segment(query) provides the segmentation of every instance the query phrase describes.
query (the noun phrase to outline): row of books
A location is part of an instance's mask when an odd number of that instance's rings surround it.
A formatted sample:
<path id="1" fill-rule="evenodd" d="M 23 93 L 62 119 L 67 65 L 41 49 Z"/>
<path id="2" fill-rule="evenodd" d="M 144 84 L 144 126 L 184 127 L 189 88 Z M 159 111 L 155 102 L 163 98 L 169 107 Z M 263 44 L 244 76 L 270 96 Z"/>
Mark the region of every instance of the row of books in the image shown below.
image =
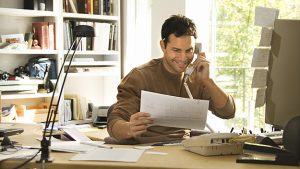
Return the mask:
<path id="1" fill-rule="evenodd" d="M 37 40 L 37 42 L 33 41 L 33 48 L 36 49 L 47 49 L 54 50 L 55 48 L 55 23 L 53 22 L 34 22 L 32 23 L 33 35 L 33 39 L 36 40 Z"/>
<path id="2" fill-rule="evenodd" d="M 15 85 L 0 85 L 0 90 L 2 94 L 18 93 L 19 94 L 36 94 L 38 90 L 38 85 L 36 84 L 19 84 Z"/>
<path id="3" fill-rule="evenodd" d="M 72 120 L 85 120 L 91 118 L 91 116 L 92 115 L 88 114 L 88 104 L 85 97 L 81 97 L 77 95 L 73 94 L 67 94 L 63 97 L 65 97 L 64 102 L 64 121 L 66 122 Z"/>
<path id="4" fill-rule="evenodd" d="M 113 6 L 112 0 L 64 0 L 63 6 L 64 12 L 75 13 L 79 13 L 95 15 L 112 15 L 113 11 L 112 12 Z"/>
<path id="5" fill-rule="evenodd" d="M 117 50 L 117 24 L 107 23 L 93 22 L 65 20 L 64 23 L 64 50 L 68 50 L 72 43 L 74 39 L 73 34 L 73 30 L 75 26 L 80 25 L 88 25 L 94 27 L 95 33 L 95 37 L 93 38 L 82 38 L 82 39 L 78 47 L 78 50 L 84 51 L 89 50 L 100 51 Z"/>
<path id="6" fill-rule="evenodd" d="M 41 90 L 39 90 L 39 85 L 41 85 L 44 83 L 43 80 L 10 80 L 4 81 L 6 80 L 0 80 L 0 90 L 2 94 L 36 94 L 37 92 L 41 92 Z"/>
<path id="7" fill-rule="evenodd" d="M 24 34 L 15 34 L 1 35 L 1 40 L 2 42 L 0 46 L 0 49 L 6 48 L 9 49 L 45 49 L 54 50 L 55 48 L 55 23 L 53 22 L 33 22 L 32 25 L 32 32 L 28 32 Z"/>

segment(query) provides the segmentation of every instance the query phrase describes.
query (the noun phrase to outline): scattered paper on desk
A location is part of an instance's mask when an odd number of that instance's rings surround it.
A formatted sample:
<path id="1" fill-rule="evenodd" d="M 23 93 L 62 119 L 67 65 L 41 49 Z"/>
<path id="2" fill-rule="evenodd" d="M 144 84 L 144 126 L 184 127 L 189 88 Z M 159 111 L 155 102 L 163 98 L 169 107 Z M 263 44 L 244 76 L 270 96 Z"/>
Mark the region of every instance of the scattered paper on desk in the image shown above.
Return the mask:
<path id="1" fill-rule="evenodd" d="M 258 7 L 256 7 L 255 10 L 255 19 L 254 24 L 258 26 L 267 27 L 274 27 L 275 18 L 276 19 L 277 19 L 279 14 L 279 10 L 274 8 Z"/>
<path id="2" fill-rule="evenodd" d="M 141 150 L 129 148 L 117 148 L 109 149 L 100 148 L 89 151 L 86 153 L 78 154 L 72 157 L 70 160 L 76 160 L 95 161 L 109 161 L 128 162 L 137 162 L 143 153 L 144 151 L 145 150 Z"/>
<path id="3" fill-rule="evenodd" d="M 93 148 L 93 147 L 85 145 L 83 145 L 76 141 L 62 141 L 58 142 L 51 142 L 50 150 L 51 149 L 53 151 L 58 151 L 74 153 L 82 153 L 88 151 Z"/>
<path id="4" fill-rule="evenodd" d="M 260 46 L 268 47 L 271 46 L 271 42 L 272 38 L 273 29 L 268 28 L 266 27 L 262 27 L 261 32 L 261 38 L 259 43 L 259 47 Z"/>
<path id="5" fill-rule="evenodd" d="M 92 140 L 78 130 L 79 129 L 73 128 L 64 128 L 63 131 L 65 132 L 75 140 L 78 141 L 92 141 Z"/>
<path id="6" fill-rule="evenodd" d="M 167 155 L 169 153 L 162 152 L 148 151 L 144 153 L 148 154 L 159 155 Z"/>
<path id="7" fill-rule="evenodd" d="M 265 96 L 266 88 L 260 88 L 262 89 L 258 89 L 256 95 L 256 97 L 255 108 L 263 106 L 265 103 Z"/>
<path id="8" fill-rule="evenodd" d="M 266 87 L 267 74 L 267 70 L 265 69 L 256 69 L 254 72 L 253 78 L 252 81 L 252 88 L 261 88 Z"/>
<path id="9" fill-rule="evenodd" d="M 83 144 L 79 143 L 81 142 L 75 141 L 61 141 L 57 142 L 51 142 L 51 144 L 50 149 L 56 151 L 71 152 L 76 153 L 80 153 L 87 152 L 92 150 L 97 149 L 97 147 Z M 94 143 L 100 144 L 104 144 L 104 142 L 100 141 L 98 141 Z"/>
<path id="10" fill-rule="evenodd" d="M 140 112 L 146 112 L 150 113 L 154 121 L 153 125 L 157 125 L 173 127 L 185 128 L 200 129 L 204 129 L 206 122 L 207 115 L 209 102 L 208 100 L 201 100 L 185 98 L 178 97 L 160 94 L 146 91 L 142 91 L 141 98 L 141 105 Z"/>
<path id="11" fill-rule="evenodd" d="M 3 154 L 0 154 L 0 161 L 1 161 L 11 158 L 22 158 L 27 159 L 28 157 L 32 157 L 34 155 L 40 150 L 36 149 L 28 149 L 24 148 L 22 149 L 15 151 L 17 152 L 11 153 L 11 152 L 7 154 L 4 154 L 7 152 L 0 152 Z"/>
<path id="12" fill-rule="evenodd" d="M 153 149 L 155 147 L 151 146 L 136 146 L 134 147 L 135 149 L 146 150 Z"/>
<path id="13" fill-rule="evenodd" d="M 251 67 L 268 67 L 268 62 L 270 54 L 270 49 L 268 48 L 255 48 L 253 53 L 252 64 L 251 62 Z"/>

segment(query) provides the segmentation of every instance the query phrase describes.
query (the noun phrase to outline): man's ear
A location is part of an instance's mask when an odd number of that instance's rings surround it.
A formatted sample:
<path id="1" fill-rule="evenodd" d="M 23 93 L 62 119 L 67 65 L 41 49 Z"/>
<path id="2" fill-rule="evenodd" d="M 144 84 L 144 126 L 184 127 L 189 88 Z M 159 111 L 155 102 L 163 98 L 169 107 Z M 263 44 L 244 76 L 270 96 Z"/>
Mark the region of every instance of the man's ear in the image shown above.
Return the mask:
<path id="1" fill-rule="evenodd" d="M 166 48 L 165 44 L 163 40 L 160 40 L 160 46 L 163 52 L 164 52 Z"/>

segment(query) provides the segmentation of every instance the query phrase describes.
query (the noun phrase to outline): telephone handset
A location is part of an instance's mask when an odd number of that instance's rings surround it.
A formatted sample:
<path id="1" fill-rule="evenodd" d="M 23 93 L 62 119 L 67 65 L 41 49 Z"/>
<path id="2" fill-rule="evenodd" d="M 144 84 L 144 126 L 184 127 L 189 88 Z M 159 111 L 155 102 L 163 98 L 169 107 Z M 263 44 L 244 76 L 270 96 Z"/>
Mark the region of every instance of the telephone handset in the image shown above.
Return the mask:
<path id="1" fill-rule="evenodd" d="M 194 64 L 197 59 L 197 55 L 196 57 L 195 55 L 193 60 L 191 64 L 189 64 L 185 71 L 184 76 L 184 80 L 183 84 L 190 99 L 193 99 L 193 97 L 187 84 L 187 80 L 194 70 L 195 69 L 195 65 Z M 202 49 L 202 44 L 200 43 L 196 43 L 195 46 L 194 55 L 196 54 L 196 55 L 200 53 Z M 215 132 L 212 127 L 208 124 L 206 124 L 206 127 L 213 133 Z"/>
<path id="2" fill-rule="evenodd" d="M 195 55 L 192 61 L 188 66 L 185 71 L 184 75 L 185 77 L 184 81 L 185 83 L 190 75 L 191 75 L 195 68 L 195 65 L 194 64 L 197 59 L 197 54 L 201 52 L 202 48 L 202 44 L 198 42 L 199 43 L 195 43 L 194 55 Z"/>

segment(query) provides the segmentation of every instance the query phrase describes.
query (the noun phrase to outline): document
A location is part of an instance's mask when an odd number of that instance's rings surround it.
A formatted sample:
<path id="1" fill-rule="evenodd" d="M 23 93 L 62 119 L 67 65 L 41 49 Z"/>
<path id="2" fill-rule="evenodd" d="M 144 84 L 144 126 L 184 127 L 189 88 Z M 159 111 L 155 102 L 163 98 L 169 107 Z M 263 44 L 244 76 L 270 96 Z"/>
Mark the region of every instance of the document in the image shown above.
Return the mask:
<path id="1" fill-rule="evenodd" d="M 205 127 L 208 109 L 209 104 L 209 100 L 201 100 L 185 98 L 178 97 L 160 94 L 146 91 L 142 91 L 141 96 L 141 103 L 140 112 L 146 112 L 150 113 L 154 121 L 154 125 L 155 125 L 184 128 L 196 129 L 203 130 Z"/>
<path id="2" fill-rule="evenodd" d="M 260 88 L 262 89 L 258 89 L 257 92 L 256 97 L 255 108 L 263 106 L 265 103 L 265 96 L 266 88 Z"/>
<path id="3" fill-rule="evenodd" d="M 262 7 L 256 7 L 255 10 L 255 19 L 254 24 L 258 26 L 267 27 L 272 27 L 273 29 L 274 25 L 275 19 L 277 19 L 279 14 L 279 10 L 278 9 Z"/>
<path id="4" fill-rule="evenodd" d="M 63 128 L 62 130 L 65 132 L 75 140 L 78 141 L 92 141 L 92 140 L 78 130 L 79 129 L 73 128 Z"/>
<path id="5" fill-rule="evenodd" d="M 273 29 L 268 28 L 264 27 L 262 27 L 261 32 L 261 38 L 259 44 L 259 46 L 269 47 L 271 46 L 271 42 L 272 38 Z"/>
<path id="6" fill-rule="evenodd" d="M 95 161 L 109 161 L 128 162 L 137 162 L 141 156 L 143 154 L 144 150 L 141 150 L 129 148 L 118 148 L 108 149 L 102 148 L 98 148 L 91 151 L 89 151 L 86 153 L 84 153 L 78 154 L 74 156 L 69 160 L 76 160 Z"/>
<path id="7" fill-rule="evenodd" d="M 270 54 L 270 48 L 255 48 L 253 53 L 252 64 L 251 62 L 251 67 L 268 67 L 268 62 Z"/>
<path id="8" fill-rule="evenodd" d="M 95 146 L 85 145 L 87 144 L 81 144 L 80 142 L 76 141 L 59 141 L 55 142 L 56 141 L 52 142 L 51 143 L 50 149 L 56 151 L 68 152 L 75 153 L 85 153 L 92 150 L 96 148 Z M 100 142 L 97 144 L 104 144 L 104 142 Z"/>
<path id="9" fill-rule="evenodd" d="M 85 144 L 83 144 L 77 141 L 54 141 L 50 143 L 52 144 L 51 145 L 50 149 L 56 151 L 60 151 L 72 153 L 85 153 L 92 150 L 99 148 L 101 148 L 100 146 L 96 146 Z M 103 145 L 104 143 L 104 141 L 93 141 L 91 142 L 95 145 Z"/>
<path id="10" fill-rule="evenodd" d="M 267 69 L 256 69 L 254 72 L 254 73 L 252 81 L 252 88 L 262 88 L 266 87 L 267 75 Z"/>
<path id="11" fill-rule="evenodd" d="M 32 157 L 37 154 L 39 150 L 37 149 L 28 149 L 24 148 L 19 150 L 16 149 L 16 152 L 1 152 L 0 157 L 0 162 L 4 160 L 12 158 L 29 159 L 31 157 Z"/>

